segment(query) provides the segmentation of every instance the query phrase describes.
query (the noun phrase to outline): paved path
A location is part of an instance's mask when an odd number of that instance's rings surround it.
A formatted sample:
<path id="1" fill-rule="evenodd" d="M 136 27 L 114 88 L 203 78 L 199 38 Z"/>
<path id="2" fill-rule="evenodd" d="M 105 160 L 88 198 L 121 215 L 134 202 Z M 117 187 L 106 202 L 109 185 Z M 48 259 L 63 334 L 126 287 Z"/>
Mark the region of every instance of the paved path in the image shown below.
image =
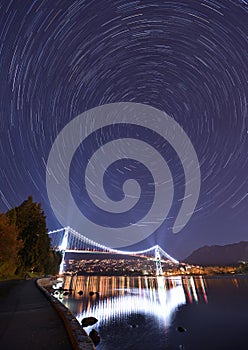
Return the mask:
<path id="1" fill-rule="evenodd" d="M 29 350 L 71 350 L 72 347 L 62 321 L 57 313 L 51 304 L 37 287 L 34 280 L 21 280 L 17 281 L 0 282 L 0 350 L 14 350 L 18 349 Z"/>

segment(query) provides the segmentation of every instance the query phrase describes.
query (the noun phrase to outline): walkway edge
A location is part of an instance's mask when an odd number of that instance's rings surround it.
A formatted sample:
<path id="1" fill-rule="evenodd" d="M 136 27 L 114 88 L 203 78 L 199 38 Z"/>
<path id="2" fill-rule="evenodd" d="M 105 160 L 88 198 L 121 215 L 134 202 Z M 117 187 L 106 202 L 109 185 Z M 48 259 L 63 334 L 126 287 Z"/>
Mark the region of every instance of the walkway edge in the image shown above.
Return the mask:
<path id="1" fill-rule="evenodd" d="M 80 324 L 76 318 L 69 309 L 56 298 L 49 293 L 44 287 L 45 286 L 51 285 L 53 279 L 49 278 L 42 278 L 37 280 L 36 279 L 36 284 L 39 289 L 43 292 L 46 297 L 51 303 L 61 318 L 63 322 L 74 350 L 96 350 L 96 349 L 92 341 Z"/>

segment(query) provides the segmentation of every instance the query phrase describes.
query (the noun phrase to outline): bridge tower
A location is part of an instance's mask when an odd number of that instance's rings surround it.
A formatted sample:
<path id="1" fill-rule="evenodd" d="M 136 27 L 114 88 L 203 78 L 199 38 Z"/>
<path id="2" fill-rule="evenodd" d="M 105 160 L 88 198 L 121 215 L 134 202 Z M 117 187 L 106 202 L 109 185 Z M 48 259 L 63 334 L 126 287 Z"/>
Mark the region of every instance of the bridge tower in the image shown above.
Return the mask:
<path id="1" fill-rule="evenodd" d="M 159 247 L 157 244 L 155 247 L 155 252 L 156 268 L 156 275 L 159 276 L 163 275 L 162 265 L 161 262 L 161 257 L 159 249 Z"/>
<path id="2" fill-rule="evenodd" d="M 62 256 L 62 260 L 60 265 L 59 274 L 62 274 L 64 269 L 65 253 L 65 252 L 67 248 L 68 243 L 69 227 L 65 227 L 64 232 L 63 239 L 61 245 L 59 247 L 60 252 L 61 250 Z"/>

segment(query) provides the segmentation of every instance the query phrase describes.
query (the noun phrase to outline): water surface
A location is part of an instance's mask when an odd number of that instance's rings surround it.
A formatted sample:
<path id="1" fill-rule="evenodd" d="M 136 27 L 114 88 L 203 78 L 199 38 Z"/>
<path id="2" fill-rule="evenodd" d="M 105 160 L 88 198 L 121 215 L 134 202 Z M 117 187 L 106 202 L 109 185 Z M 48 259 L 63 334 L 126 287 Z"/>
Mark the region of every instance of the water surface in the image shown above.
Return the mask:
<path id="1" fill-rule="evenodd" d="M 248 277 L 218 277 L 214 278 L 192 277 L 137 277 L 65 276 L 64 288 L 73 288 L 72 296 L 61 297 L 65 304 L 76 316 L 79 321 L 88 316 L 95 316 L 98 320 L 98 324 L 86 328 L 87 333 L 93 328 L 99 332 L 101 341 L 96 350 L 147 350 L 186 349 L 190 350 L 199 349 L 235 350 L 248 348 Z M 183 332 L 177 331 L 180 325 L 187 331 Z M 90 296 L 89 291 L 100 292 Z M 84 292 L 83 297 L 78 294 L 79 290 Z"/>

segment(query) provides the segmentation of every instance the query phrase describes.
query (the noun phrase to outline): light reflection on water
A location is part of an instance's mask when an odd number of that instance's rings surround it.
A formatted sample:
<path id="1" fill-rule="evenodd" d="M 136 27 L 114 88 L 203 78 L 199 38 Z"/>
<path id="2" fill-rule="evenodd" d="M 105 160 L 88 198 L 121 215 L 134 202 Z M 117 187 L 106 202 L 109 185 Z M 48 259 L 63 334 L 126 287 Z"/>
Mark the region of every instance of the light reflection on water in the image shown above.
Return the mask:
<path id="1" fill-rule="evenodd" d="M 135 279 L 131 279 L 131 286 L 125 287 L 125 285 L 119 287 L 117 282 L 117 288 L 112 286 L 112 295 L 107 297 L 101 293 L 99 299 L 92 302 L 88 301 L 87 308 L 77 315 L 78 320 L 80 321 L 89 315 L 93 316 L 97 318 L 99 327 L 103 324 L 107 323 L 109 319 L 119 318 L 133 314 L 147 314 L 163 320 L 164 324 L 169 325 L 171 317 L 175 309 L 180 305 L 184 304 L 186 301 L 181 279 L 170 280 L 171 284 L 167 286 L 163 277 L 158 277 L 156 281 L 147 279 L 138 279 L 139 288 L 133 286 Z M 103 278 L 104 282 L 111 282 Z M 86 293 L 89 292 L 85 290 Z"/>
<path id="2" fill-rule="evenodd" d="M 128 343 L 118 345 L 116 341 L 116 337 L 121 338 L 126 337 L 131 328 L 139 328 L 139 336 L 143 337 L 143 333 L 155 332 L 159 337 L 152 346 L 157 342 L 157 349 L 165 349 L 167 333 L 170 328 L 173 317 L 178 308 L 187 303 L 198 302 L 200 296 L 204 302 L 207 302 L 206 288 L 202 277 L 195 280 L 193 277 L 171 277 L 167 278 L 163 277 L 131 277 L 81 276 L 65 276 L 64 284 L 64 288 L 73 290 L 72 295 L 68 297 L 61 296 L 63 302 L 76 316 L 80 323 L 84 317 L 93 316 L 99 320 L 95 326 L 85 328 L 88 333 L 93 328 L 97 329 L 100 334 L 102 339 L 101 343 L 96 348 L 100 350 L 122 349 L 149 349 L 149 345 L 145 346 L 143 342 L 132 344 L 131 338 Z M 91 296 L 88 294 L 92 291 L 98 293 Z M 85 293 L 81 296 L 77 293 L 82 290 Z M 130 337 L 134 336 L 131 332 Z"/>
<path id="3" fill-rule="evenodd" d="M 67 296 L 60 295 L 61 300 L 76 316 L 80 322 L 83 317 L 94 316 L 99 320 L 93 327 L 100 333 L 101 341 L 96 350 L 171 350 L 175 349 L 194 350 L 238 350 L 247 348 L 248 300 L 248 276 L 222 276 L 208 278 L 187 276 L 166 278 L 162 277 L 112 277 L 80 276 L 76 277 L 65 276 L 64 288 L 73 290 L 71 295 Z M 183 326 L 187 331 L 182 333 L 178 332 L 178 326 Z M 89 291 L 100 292 L 89 297 Z M 77 293 L 81 290 L 85 291 L 82 297 Z M 92 327 L 87 327 L 85 331 L 90 332 Z"/>

